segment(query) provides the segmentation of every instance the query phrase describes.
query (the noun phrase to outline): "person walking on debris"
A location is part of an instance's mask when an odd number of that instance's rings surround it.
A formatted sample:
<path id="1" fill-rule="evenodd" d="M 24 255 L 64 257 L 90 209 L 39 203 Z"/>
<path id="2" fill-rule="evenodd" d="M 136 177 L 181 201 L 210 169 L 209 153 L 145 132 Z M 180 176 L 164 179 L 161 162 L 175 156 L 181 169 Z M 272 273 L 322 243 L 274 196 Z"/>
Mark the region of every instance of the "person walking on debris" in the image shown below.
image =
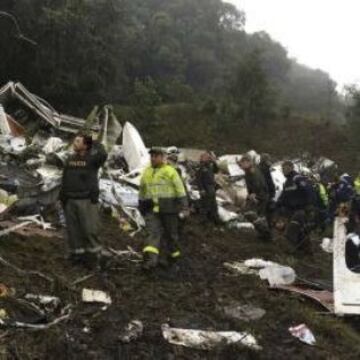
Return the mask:
<path id="1" fill-rule="evenodd" d="M 248 193 L 247 204 L 249 210 L 253 210 L 257 213 L 252 217 L 250 216 L 249 220 L 252 220 L 259 237 L 262 240 L 271 240 L 271 233 L 269 224 L 267 219 L 267 215 L 269 207 L 269 199 L 270 199 L 268 187 L 264 176 L 260 169 L 255 166 L 250 156 L 246 155 L 243 155 L 239 162 L 240 166 L 245 173 L 245 179 Z"/>
<path id="2" fill-rule="evenodd" d="M 186 194 L 183 182 L 178 173 L 173 166 L 166 164 L 164 151 L 159 148 L 153 148 L 150 150 L 151 160 L 151 166 L 146 169 L 141 179 L 139 197 L 139 209 L 141 213 L 145 218 L 146 225 L 149 235 L 145 246 L 143 250 L 144 256 L 143 269 L 150 270 L 158 266 L 160 254 L 165 264 L 169 259 L 171 264 L 181 256 L 179 233 L 179 218 L 184 218 L 188 216 L 188 207 Z"/>
<path id="3" fill-rule="evenodd" d="M 294 168 L 294 164 L 290 161 L 285 161 L 282 165 L 282 170 L 286 180 L 284 184 L 282 193 L 277 203 L 277 207 L 284 216 L 288 219 L 288 223 L 286 231 L 286 237 L 288 241 L 296 247 L 296 249 L 305 249 L 310 245 L 310 241 L 309 237 L 311 229 L 310 221 L 315 199 L 313 188 L 308 178 L 297 173 Z"/>
<path id="4" fill-rule="evenodd" d="M 107 154 L 102 144 L 93 141 L 91 136 L 83 134 L 78 134 L 75 138 L 73 144 L 74 154 L 67 159 L 63 172 L 62 183 L 60 193 L 60 200 L 63 205 L 67 227 L 68 243 L 70 251 L 70 259 L 76 263 L 83 263 L 92 266 L 97 260 L 102 250 L 98 238 L 98 205 L 99 191 L 98 174 L 99 170 L 104 164 L 107 158 Z"/>

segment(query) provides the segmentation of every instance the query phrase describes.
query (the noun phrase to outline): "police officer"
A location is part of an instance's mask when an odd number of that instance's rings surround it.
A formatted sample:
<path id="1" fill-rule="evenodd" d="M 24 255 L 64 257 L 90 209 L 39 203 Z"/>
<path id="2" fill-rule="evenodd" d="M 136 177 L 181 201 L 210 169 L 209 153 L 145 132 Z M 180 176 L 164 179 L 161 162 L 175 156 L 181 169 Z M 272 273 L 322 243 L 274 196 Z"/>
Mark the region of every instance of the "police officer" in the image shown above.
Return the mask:
<path id="1" fill-rule="evenodd" d="M 93 142 L 92 137 L 84 134 L 78 134 L 75 138 L 73 144 L 74 154 L 67 159 L 63 172 L 60 199 L 64 209 L 70 253 L 70 258 L 74 263 L 94 264 L 98 256 L 102 249 L 98 239 L 98 204 L 99 194 L 98 173 L 99 169 L 103 166 L 107 158 L 107 154 L 102 144 Z"/>
<path id="2" fill-rule="evenodd" d="M 333 221 L 334 217 L 335 219 L 336 211 L 340 205 L 345 204 L 350 204 L 352 200 L 355 195 L 354 184 L 351 177 L 346 174 L 340 176 L 336 175 L 332 184 L 330 184 L 329 189 L 330 211 L 330 216 Z"/>
<path id="3" fill-rule="evenodd" d="M 272 164 L 270 155 L 266 153 L 265 153 L 261 155 L 261 159 L 260 161 L 259 168 L 263 175 L 264 176 L 268 191 L 268 193 L 270 200 L 274 199 L 276 191 L 276 189 L 271 173 L 271 168 Z"/>
<path id="4" fill-rule="evenodd" d="M 200 155 L 200 166 L 196 174 L 196 181 L 198 188 L 200 192 L 201 200 L 201 212 L 205 217 L 216 225 L 218 225 L 221 223 L 218 212 L 218 207 L 216 199 L 216 189 L 217 185 L 215 179 L 215 175 L 218 171 L 217 165 L 213 157 L 207 152 Z"/>
<path id="5" fill-rule="evenodd" d="M 239 162 L 240 166 L 245 173 L 245 179 L 248 193 L 247 204 L 249 210 L 255 210 L 256 216 L 252 219 L 251 219 L 256 229 L 261 240 L 271 240 L 271 233 L 267 218 L 268 207 L 270 198 L 268 187 L 264 175 L 255 165 L 249 155 L 243 155 Z"/>
<path id="6" fill-rule="evenodd" d="M 286 235 L 287 240 L 297 248 L 305 248 L 309 243 L 309 235 L 310 231 L 309 224 L 309 217 L 311 217 L 311 212 L 314 205 L 315 197 L 312 185 L 306 177 L 297 173 L 294 168 L 294 164 L 290 161 L 285 161 L 282 165 L 282 170 L 286 180 L 284 184 L 282 193 L 277 204 L 277 208 L 281 210 L 288 220 Z"/>
<path id="7" fill-rule="evenodd" d="M 326 230 L 326 226 L 328 222 L 329 218 L 329 198 L 326 185 L 321 181 L 320 175 L 316 174 L 310 178 L 313 188 L 316 195 L 315 210 L 316 212 L 314 221 L 316 226 L 323 232 Z"/>
<path id="8" fill-rule="evenodd" d="M 187 200 L 183 182 L 178 173 L 174 167 L 166 163 L 164 151 L 160 148 L 154 148 L 150 150 L 151 160 L 151 165 L 145 171 L 141 180 L 139 196 L 139 207 L 140 211 L 145 218 L 147 228 L 149 235 L 143 250 L 144 255 L 143 270 L 151 270 L 158 266 L 160 255 L 166 260 L 175 261 L 181 256 L 179 233 L 179 218 L 183 218 L 188 216 Z"/>

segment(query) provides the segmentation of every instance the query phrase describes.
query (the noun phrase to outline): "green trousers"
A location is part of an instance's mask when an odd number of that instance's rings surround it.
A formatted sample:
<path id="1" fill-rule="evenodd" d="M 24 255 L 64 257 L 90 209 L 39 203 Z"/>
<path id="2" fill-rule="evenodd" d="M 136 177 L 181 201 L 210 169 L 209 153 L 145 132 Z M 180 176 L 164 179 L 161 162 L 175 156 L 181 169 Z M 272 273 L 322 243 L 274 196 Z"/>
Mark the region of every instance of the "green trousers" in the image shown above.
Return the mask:
<path id="1" fill-rule="evenodd" d="M 181 256 L 179 244 L 179 219 L 177 214 L 156 214 L 152 213 L 145 216 L 147 232 L 148 230 L 148 237 L 143 252 L 145 253 L 151 254 L 157 258 L 161 255 L 170 257 L 171 258 L 177 258 Z"/>
<path id="2" fill-rule="evenodd" d="M 88 199 L 68 199 L 64 207 L 65 219 L 66 219 L 67 233 L 69 249 L 71 254 L 80 255 L 87 252 L 96 253 L 100 251 L 101 247 L 98 240 L 98 224 L 99 220 L 98 215 L 98 205 L 93 203 Z"/>

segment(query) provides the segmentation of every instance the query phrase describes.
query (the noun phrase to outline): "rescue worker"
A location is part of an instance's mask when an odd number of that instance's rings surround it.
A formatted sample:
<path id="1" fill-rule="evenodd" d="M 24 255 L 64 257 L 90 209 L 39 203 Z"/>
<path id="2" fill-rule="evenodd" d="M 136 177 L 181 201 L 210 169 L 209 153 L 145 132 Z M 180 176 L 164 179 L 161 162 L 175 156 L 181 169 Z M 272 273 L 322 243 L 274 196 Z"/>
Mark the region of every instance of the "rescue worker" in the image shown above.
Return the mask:
<path id="1" fill-rule="evenodd" d="M 147 241 L 143 250 L 144 255 L 143 270 L 149 270 L 153 269 L 159 265 L 160 254 L 164 260 L 174 262 L 181 256 L 179 240 L 179 217 L 183 218 L 188 216 L 187 201 L 185 189 L 182 180 L 174 167 L 166 163 L 164 150 L 158 148 L 154 148 L 150 150 L 151 160 L 151 165 L 145 171 L 141 179 L 139 197 L 139 208 L 141 213 L 145 218 L 146 224 L 149 234 Z"/>
<path id="2" fill-rule="evenodd" d="M 261 159 L 260 161 L 259 168 L 263 175 L 267 184 L 268 192 L 270 200 L 274 199 L 276 191 L 276 189 L 271 173 L 271 169 L 272 163 L 271 158 L 269 154 L 265 153 L 261 155 Z"/>
<path id="3" fill-rule="evenodd" d="M 311 212 L 314 205 L 315 197 L 312 186 L 308 179 L 304 176 L 299 174 L 295 171 L 294 164 L 290 161 L 285 161 L 282 165 L 282 170 L 286 180 L 284 184 L 282 194 L 281 194 L 276 207 L 285 215 L 288 220 L 288 224 L 286 230 L 286 239 L 297 249 L 303 248 L 304 250 L 309 244 L 309 237 L 310 233 L 309 218 L 311 218 Z"/>
<path id="4" fill-rule="evenodd" d="M 355 191 L 357 195 L 360 195 L 360 173 L 359 173 L 354 182 Z"/>
<path id="5" fill-rule="evenodd" d="M 315 220 L 315 226 L 319 228 L 323 233 L 326 229 L 326 226 L 328 222 L 329 216 L 329 198 L 326 186 L 322 182 L 319 175 L 316 174 L 311 177 L 312 183 L 314 190 L 315 195 L 316 193 L 316 199 L 315 206 L 316 212 L 314 222 Z"/>
<path id="6" fill-rule="evenodd" d="M 221 224 L 218 211 L 218 207 L 216 199 L 216 189 L 217 185 L 215 179 L 215 174 L 219 171 L 214 157 L 207 152 L 200 155 L 200 166 L 196 174 L 196 181 L 198 188 L 200 192 L 201 202 L 201 208 L 200 210 L 202 215 L 216 225 Z"/>
<path id="7" fill-rule="evenodd" d="M 331 220 L 334 220 L 338 207 L 344 204 L 350 204 L 355 194 L 354 188 L 354 184 L 351 177 L 346 174 L 340 176 L 336 175 L 334 178 L 334 182 L 330 185 L 329 189 L 330 209 L 330 214 Z"/>
<path id="8" fill-rule="evenodd" d="M 260 159 L 259 168 L 263 175 L 265 179 L 267 186 L 269 197 L 269 199 L 266 212 L 266 216 L 268 223 L 268 224 L 271 228 L 273 224 L 273 220 L 275 209 L 275 201 L 274 201 L 276 193 L 276 188 L 271 172 L 271 168 L 272 164 L 271 155 L 265 153 L 261 155 Z"/>
<path id="9" fill-rule="evenodd" d="M 68 157 L 63 170 L 62 183 L 60 193 L 60 200 L 63 206 L 66 220 L 68 242 L 70 253 L 70 260 L 76 263 L 81 263 L 92 266 L 100 254 L 102 249 L 98 239 L 98 209 L 99 191 L 98 174 L 99 170 L 104 164 L 107 158 L 107 154 L 103 146 L 99 143 L 93 141 L 91 136 L 83 134 L 79 134 L 74 138 L 73 147 L 74 154 Z"/>
<path id="10" fill-rule="evenodd" d="M 175 168 L 175 169 L 178 173 L 184 185 L 185 190 L 189 208 L 190 210 L 190 200 L 187 187 L 186 184 L 183 171 L 179 165 L 179 158 L 180 152 L 178 148 L 174 146 L 171 147 L 166 150 L 167 156 L 167 163 Z M 179 218 L 179 238 L 183 241 L 185 240 L 184 233 L 185 235 L 185 230 L 184 232 L 186 220 L 185 218 Z"/>
<path id="11" fill-rule="evenodd" d="M 179 165 L 179 154 L 180 154 L 179 150 L 175 147 L 169 147 L 166 152 L 168 165 L 169 164 L 172 165 L 176 170 L 182 179 L 182 171 Z"/>
<path id="12" fill-rule="evenodd" d="M 360 173 L 355 180 L 354 183 L 354 193 L 350 206 L 349 221 L 347 225 L 348 231 L 350 232 L 354 232 L 360 235 Z"/>
<path id="13" fill-rule="evenodd" d="M 256 214 L 253 219 L 251 219 L 256 229 L 261 240 L 271 240 L 271 233 L 267 218 L 267 214 L 270 196 L 269 197 L 269 192 L 264 175 L 254 164 L 250 156 L 246 155 L 243 155 L 239 162 L 239 165 L 245 173 L 245 179 L 248 193 L 247 204 L 249 210 L 255 210 Z"/>

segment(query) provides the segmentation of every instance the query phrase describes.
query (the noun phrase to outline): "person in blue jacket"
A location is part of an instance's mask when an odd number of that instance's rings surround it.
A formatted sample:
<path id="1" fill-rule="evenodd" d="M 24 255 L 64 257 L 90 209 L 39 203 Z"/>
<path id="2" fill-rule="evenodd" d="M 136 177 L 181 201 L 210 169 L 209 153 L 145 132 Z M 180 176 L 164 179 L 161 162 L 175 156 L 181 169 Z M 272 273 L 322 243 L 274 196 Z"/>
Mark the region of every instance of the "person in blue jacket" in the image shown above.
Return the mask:
<path id="1" fill-rule="evenodd" d="M 284 184 L 282 193 L 277 203 L 277 207 L 287 219 L 288 224 L 286 230 L 286 239 L 297 249 L 303 248 L 306 249 L 310 243 L 309 240 L 309 236 L 311 227 L 309 222 L 316 200 L 316 196 L 312 184 L 306 176 L 302 175 L 295 171 L 294 164 L 290 161 L 285 161 L 282 165 L 282 170 L 286 180 Z"/>

